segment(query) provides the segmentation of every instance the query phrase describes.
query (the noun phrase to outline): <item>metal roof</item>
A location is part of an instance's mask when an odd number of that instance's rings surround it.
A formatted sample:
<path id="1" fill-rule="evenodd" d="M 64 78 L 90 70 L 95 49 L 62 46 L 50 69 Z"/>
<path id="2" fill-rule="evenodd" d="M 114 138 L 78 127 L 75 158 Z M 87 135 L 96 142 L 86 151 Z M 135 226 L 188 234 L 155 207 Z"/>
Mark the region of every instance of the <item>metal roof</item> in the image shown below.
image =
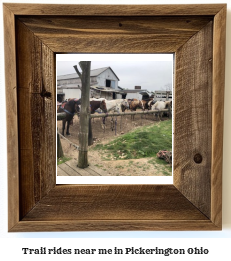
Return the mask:
<path id="1" fill-rule="evenodd" d="M 90 85 L 90 88 L 98 91 L 107 92 L 111 92 L 120 93 L 120 91 L 115 89 L 104 87 L 96 85 L 92 85 L 91 87 Z"/>
<path id="2" fill-rule="evenodd" d="M 73 84 L 67 84 L 59 86 L 59 90 L 60 88 L 63 89 L 80 89 L 81 86 L 79 84 L 75 83 Z"/>
<path id="3" fill-rule="evenodd" d="M 111 68 L 112 67 L 103 67 L 105 68 L 101 68 L 95 69 L 90 71 L 90 77 L 98 76 L 99 75 L 108 69 L 110 69 L 117 78 L 119 80 L 118 76 L 117 76 Z M 71 79 L 78 78 L 80 77 L 76 74 L 78 73 L 72 73 L 74 74 L 61 75 L 57 76 L 57 80 L 62 80 Z"/>
<path id="4" fill-rule="evenodd" d="M 142 95 L 146 95 L 151 96 L 152 95 L 149 91 L 145 90 L 140 90 L 140 92 L 138 92 Z"/>
<path id="5" fill-rule="evenodd" d="M 127 93 L 136 93 L 147 92 L 147 90 L 135 89 L 124 89 L 126 90 L 122 90 L 122 92 Z"/>

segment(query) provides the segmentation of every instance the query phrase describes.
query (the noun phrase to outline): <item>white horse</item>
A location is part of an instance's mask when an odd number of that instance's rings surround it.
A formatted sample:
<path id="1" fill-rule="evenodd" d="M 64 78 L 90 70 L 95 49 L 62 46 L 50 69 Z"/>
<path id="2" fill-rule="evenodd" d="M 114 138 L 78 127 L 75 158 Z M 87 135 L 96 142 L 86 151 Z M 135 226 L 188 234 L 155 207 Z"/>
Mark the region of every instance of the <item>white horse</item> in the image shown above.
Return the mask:
<path id="1" fill-rule="evenodd" d="M 115 110 L 116 111 L 119 113 L 121 113 L 125 111 L 127 109 L 129 109 L 129 104 L 127 100 L 128 99 L 119 99 L 123 101 L 117 103 Z"/>
<path id="2" fill-rule="evenodd" d="M 106 104 L 107 110 L 108 112 L 112 111 L 117 112 L 121 112 L 121 104 L 125 105 L 125 107 L 128 107 L 128 103 L 126 99 L 117 99 L 113 100 L 106 100 Z"/>
<path id="3" fill-rule="evenodd" d="M 106 99 L 104 98 L 90 98 L 90 101 L 100 101 L 105 100 L 106 102 Z"/>
<path id="4" fill-rule="evenodd" d="M 157 101 L 153 106 L 152 104 L 151 110 L 158 110 L 159 112 L 158 111 L 158 116 L 159 120 L 161 120 L 163 115 L 163 112 L 160 111 L 167 108 L 169 108 L 170 105 L 171 107 L 172 102 L 170 101 Z"/>
<path id="5" fill-rule="evenodd" d="M 128 109 L 129 108 L 129 104 L 127 100 L 128 99 L 120 99 L 108 100 L 104 98 L 90 98 L 90 101 L 100 101 L 105 100 L 107 109 L 108 112 L 113 111 L 111 112 L 116 112 L 121 113 L 122 111 L 122 106 L 123 104 L 124 108 Z M 100 109 L 97 110 L 100 111 Z"/>

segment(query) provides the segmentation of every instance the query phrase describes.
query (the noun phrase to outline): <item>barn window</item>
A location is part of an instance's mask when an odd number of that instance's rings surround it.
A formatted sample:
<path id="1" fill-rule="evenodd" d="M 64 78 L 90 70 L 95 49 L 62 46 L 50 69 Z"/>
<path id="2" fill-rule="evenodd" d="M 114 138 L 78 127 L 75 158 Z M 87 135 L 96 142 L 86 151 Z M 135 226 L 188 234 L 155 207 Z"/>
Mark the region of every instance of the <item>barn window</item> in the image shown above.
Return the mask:
<path id="1" fill-rule="evenodd" d="M 106 79 L 106 87 L 111 87 L 111 80 Z"/>

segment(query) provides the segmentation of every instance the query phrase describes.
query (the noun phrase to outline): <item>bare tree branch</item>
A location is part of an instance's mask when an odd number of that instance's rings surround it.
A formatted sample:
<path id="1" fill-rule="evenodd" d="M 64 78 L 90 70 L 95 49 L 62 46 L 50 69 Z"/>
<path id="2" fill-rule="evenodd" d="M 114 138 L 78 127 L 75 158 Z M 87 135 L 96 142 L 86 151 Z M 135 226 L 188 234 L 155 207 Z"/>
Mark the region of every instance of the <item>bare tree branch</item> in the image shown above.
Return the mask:
<path id="1" fill-rule="evenodd" d="M 78 69 L 77 65 L 75 65 L 73 66 L 76 72 L 82 81 L 82 75 Z M 79 62 L 80 67 L 81 67 L 80 63 L 82 62 Z"/>
<path id="2" fill-rule="evenodd" d="M 83 72 L 83 68 L 86 62 L 84 61 L 80 61 L 79 64 L 80 67 Z"/>
<path id="3" fill-rule="evenodd" d="M 172 89 L 172 84 L 170 83 L 168 83 L 164 85 L 165 86 L 160 89 L 167 91 L 171 91 Z"/>
<path id="4" fill-rule="evenodd" d="M 73 66 L 75 70 L 79 77 L 80 77 L 82 83 L 82 73 L 80 73 L 80 71 L 78 69 L 77 65 L 75 65 Z M 82 85 L 81 88 L 78 84 L 79 89 L 82 91 Z M 82 70 L 82 66 L 80 65 L 80 61 L 79 64 Z"/>

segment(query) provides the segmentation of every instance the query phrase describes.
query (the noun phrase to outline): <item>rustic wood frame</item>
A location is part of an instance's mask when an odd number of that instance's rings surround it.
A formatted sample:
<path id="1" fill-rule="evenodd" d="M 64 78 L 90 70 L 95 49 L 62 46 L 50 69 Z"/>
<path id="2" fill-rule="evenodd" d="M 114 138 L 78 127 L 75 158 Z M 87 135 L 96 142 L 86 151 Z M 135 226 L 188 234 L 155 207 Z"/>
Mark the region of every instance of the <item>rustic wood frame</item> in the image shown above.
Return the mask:
<path id="1" fill-rule="evenodd" d="M 7 116 L 8 168 L 8 185 L 9 189 L 8 202 L 8 228 L 11 232 L 34 231 L 74 231 L 105 230 L 222 230 L 221 208 L 223 117 L 225 54 L 226 4 L 192 5 L 125 5 L 121 6 L 93 5 L 69 5 L 3 4 L 4 18 L 5 64 Z M 86 53 L 163 53 L 175 52 L 175 82 L 174 177 L 174 185 L 55 185 L 55 53 L 81 52 Z"/>

